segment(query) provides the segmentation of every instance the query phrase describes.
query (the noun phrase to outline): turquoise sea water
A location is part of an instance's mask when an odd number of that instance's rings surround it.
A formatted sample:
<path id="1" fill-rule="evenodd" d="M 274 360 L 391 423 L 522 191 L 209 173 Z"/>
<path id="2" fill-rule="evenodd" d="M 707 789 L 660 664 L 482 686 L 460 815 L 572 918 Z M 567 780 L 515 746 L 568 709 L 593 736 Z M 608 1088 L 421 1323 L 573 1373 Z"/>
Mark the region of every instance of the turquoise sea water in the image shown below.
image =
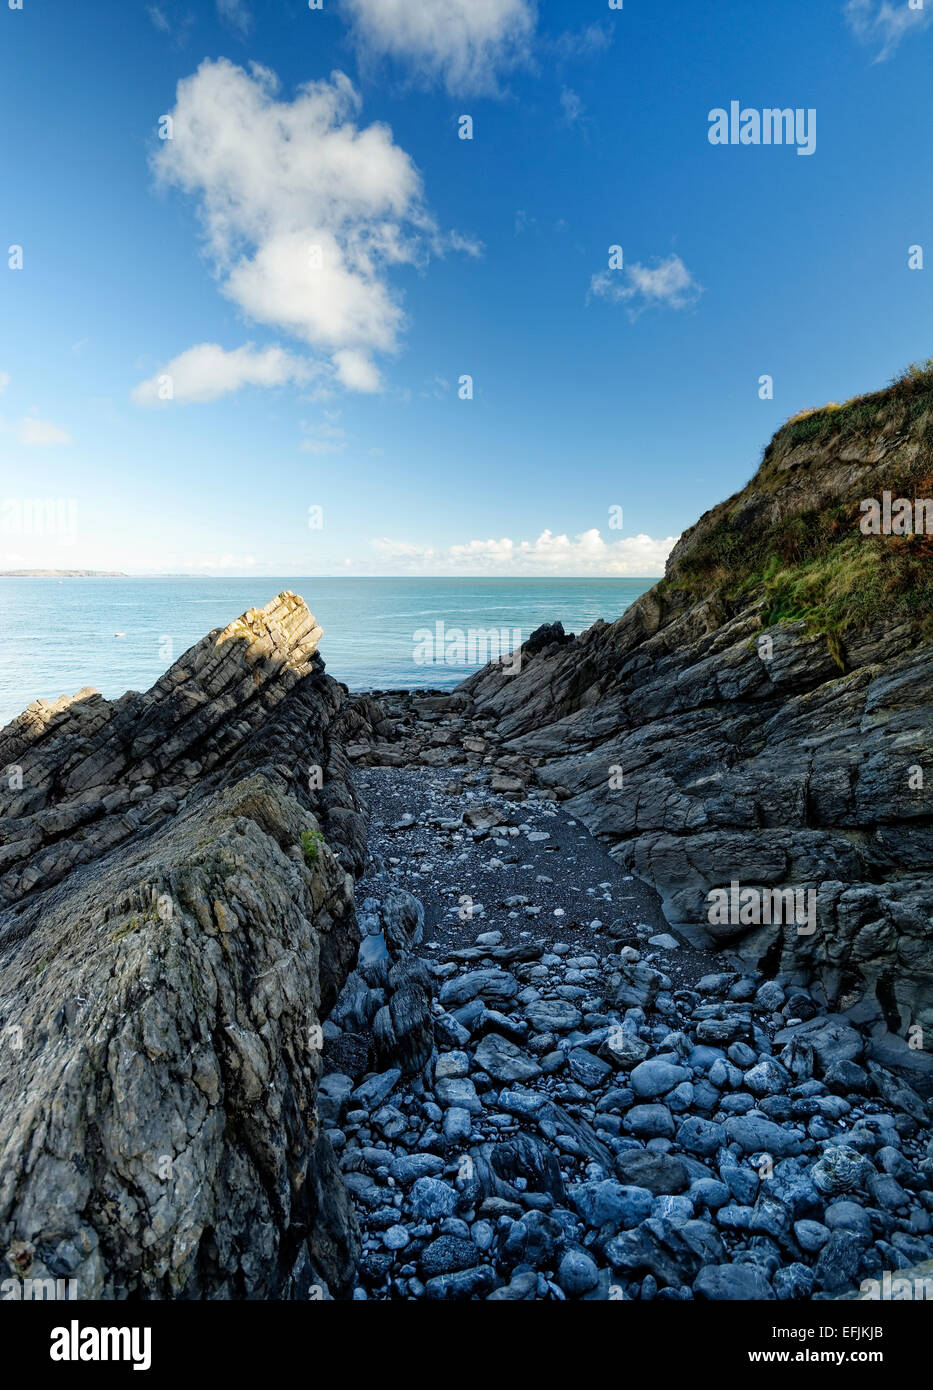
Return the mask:
<path id="1" fill-rule="evenodd" d="M 354 690 L 424 686 L 451 688 L 484 661 L 457 665 L 416 663 L 416 633 L 442 622 L 449 638 L 451 629 L 508 629 L 508 651 L 516 628 L 522 641 L 543 622 L 561 620 L 567 632 L 581 632 L 599 618 L 615 620 L 655 579 L 333 579 L 256 577 L 244 579 L 110 579 L 0 578 L 0 727 L 21 712 L 32 699 L 71 694 L 88 684 L 112 699 L 129 689 L 146 690 L 179 655 L 211 629 L 224 626 L 248 608 L 263 605 L 285 588 L 303 596 L 325 632 L 319 649 L 330 674 Z"/>

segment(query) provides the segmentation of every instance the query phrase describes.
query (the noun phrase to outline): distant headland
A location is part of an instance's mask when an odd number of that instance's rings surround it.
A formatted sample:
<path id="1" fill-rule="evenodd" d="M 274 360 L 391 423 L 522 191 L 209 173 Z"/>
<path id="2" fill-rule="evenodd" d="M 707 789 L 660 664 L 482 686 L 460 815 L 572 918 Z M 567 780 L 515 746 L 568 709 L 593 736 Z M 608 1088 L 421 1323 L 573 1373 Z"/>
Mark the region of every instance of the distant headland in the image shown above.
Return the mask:
<path id="1" fill-rule="evenodd" d="M 19 570 L 0 571 L 0 578 L 16 578 L 39 577 L 62 578 L 124 578 L 128 577 L 125 573 L 104 571 L 88 570 L 23 569 Z"/>

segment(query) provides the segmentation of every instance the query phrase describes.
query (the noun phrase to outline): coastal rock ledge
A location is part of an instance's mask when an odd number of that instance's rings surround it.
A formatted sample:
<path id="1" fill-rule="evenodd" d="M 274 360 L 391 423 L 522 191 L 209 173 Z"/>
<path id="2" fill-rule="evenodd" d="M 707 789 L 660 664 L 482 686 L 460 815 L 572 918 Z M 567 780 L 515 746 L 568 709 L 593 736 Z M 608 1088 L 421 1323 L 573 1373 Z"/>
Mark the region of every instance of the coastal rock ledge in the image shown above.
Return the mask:
<path id="1" fill-rule="evenodd" d="M 37 702 L 0 734 L 3 836 L 0 865 L 0 1250 L 7 1276 L 75 1279 L 79 1298 L 304 1298 L 313 1284 L 335 1297 L 348 1290 L 357 1263 L 357 1226 L 330 1144 L 319 1128 L 315 1102 L 321 1065 L 321 1026 L 353 963 L 358 943 L 351 884 L 365 852 L 365 817 L 349 785 L 337 728 L 347 697 L 315 653 L 321 632 L 301 598 L 287 592 L 192 647 L 149 691 L 110 702 L 91 690 L 54 703 Z"/>
<path id="2" fill-rule="evenodd" d="M 927 528 L 898 535 L 865 533 L 866 501 L 906 498 L 912 517 L 933 494 L 933 394 L 928 376 L 908 376 L 889 390 L 791 421 L 773 439 L 755 476 L 743 490 L 710 511 L 681 537 L 668 562 L 665 578 L 612 623 L 600 621 L 576 638 L 555 627 L 531 636 L 518 660 L 486 667 L 461 685 L 457 697 L 463 714 L 492 724 L 502 769 L 551 791 L 605 843 L 616 860 L 659 889 L 668 921 L 697 944 L 726 948 L 753 970 L 823 987 L 827 1002 L 872 1027 L 876 1060 L 903 1072 L 926 1094 L 933 1093 L 933 928 L 930 894 L 933 848 L 933 502 L 926 502 Z M 799 891 L 814 906 L 808 921 L 711 920 L 711 893 L 730 894 L 734 882 L 742 889 Z"/>

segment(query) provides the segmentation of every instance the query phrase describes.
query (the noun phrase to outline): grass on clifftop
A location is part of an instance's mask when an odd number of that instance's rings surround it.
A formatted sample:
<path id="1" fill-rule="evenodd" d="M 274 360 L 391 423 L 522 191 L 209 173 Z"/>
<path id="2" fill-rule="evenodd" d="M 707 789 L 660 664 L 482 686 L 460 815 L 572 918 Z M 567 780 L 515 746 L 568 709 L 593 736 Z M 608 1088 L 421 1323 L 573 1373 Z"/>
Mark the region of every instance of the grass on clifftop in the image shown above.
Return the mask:
<path id="1" fill-rule="evenodd" d="M 933 536 L 866 536 L 861 533 L 859 500 L 791 515 L 758 532 L 735 528 L 733 518 L 741 507 L 732 508 L 681 560 L 673 577 L 663 587 L 698 599 L 717 588 L 727 600 L 762 595 L 766 598 L 765 626 L 781 621 L 805 620 L 811 631 L 822 632 L 840 665 L 840 642 L 846 631 L 865 627 L 884 615 L 890 622 L 911 621 L 919 623 L 926 637 L 933 637 Z M 888 390 L 797 416 L 780 430 L 768 448 L 754 486 L 760 493 L 781 487 L 780 462 L 801 443 L 824 445 L 835 439 L 876 434 L 886 426 L 905 431 L 924 415 L 929 416 L 920 436 L 929 446 L 912 466 L 905 466 L 885 484 L 894 497 L 933 498 L 933 360 L 907 370 Z"/>
<path id="2" fill-rule="evenodd" d="M 879 414 L 893 403 L 902 408 L 904 425 L 908 425 L 933 408 L 933 357 L 924 362 L 913 364 L 896 377 L 886 390 L 854 397 L 843 404 L 830 403 L 821 408 L 802 411 L 788 421 L 775 438 L 772 448 L 781 441 L 788 450 L 802 443 L 826 441 L 835 435 L 848 435 L 868 432 L 877 421 Z"/>

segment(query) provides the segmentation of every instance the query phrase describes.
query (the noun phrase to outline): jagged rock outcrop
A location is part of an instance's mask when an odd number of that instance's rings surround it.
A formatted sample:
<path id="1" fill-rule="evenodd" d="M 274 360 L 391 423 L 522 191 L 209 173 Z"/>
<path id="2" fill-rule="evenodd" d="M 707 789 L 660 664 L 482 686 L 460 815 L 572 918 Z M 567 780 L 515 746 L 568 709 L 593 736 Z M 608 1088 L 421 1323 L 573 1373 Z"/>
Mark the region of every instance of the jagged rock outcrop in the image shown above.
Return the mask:
<path id="1" fill-rule="evenodd" d="M 355 815 L 342 748 L 329 730 L 346 706 L 345 689 L 324 674 L 316 649 L 322 632 L 302 599 L 286 592 L 261 610 L 254 610 L 194 645 L 144 694 L 132 692 L 110 702 L 89 688 L 54 702 L 39 700 L 0 733 L 0 810 L 5 828 L 0 856 L 0 907 L 20 901 L 32 891 L 59 881 L 76 866 L 89 863 L 117 844 L 175 814 L 190 796 L 203 795 L 246 768 L 275 763 L 291 784 L 321 785 L 315 801 L 329 821 L 343 823 L 338 839 L 349 864 L 360 863 L 365 844 L 365 821 Z"/>
<path id="2" fill-rule="evenodd" d="M 111 702 L 88 690 L 69 701 L 38 703 L 0 734 L 4 779 L 0 938 L 0 1252 L 8 1272 L 25 1277 L 75 1277 L 80 1297 L 308 1297 L 312 1284 L 340 1296 L 352 1283 L 358 1247 L 355 1218 L 315 1107 L 323 1044 L 322 1024 L 354 962 L 359 939 L 350 876 L 365 854 L 365 816 L 347 779 L 345 754 L 336 733 L 347 691 L 326 675 L 316 649 L 321 632 L 303 601 L 287 593 L 192 647 L 150 691 Z"/>
<path id="3" fill-rule="evenodd" d="M 670 921 L 700 939 L 730 948 L 759 970 L 821 982 L 830 1002 L 877 1024 L 879 1060 L 901 1066 L 933 1090 L 933 926 L 929 896 L 933 861 L 933 650 L 930 627 L 933 539 L 861 535 L 860 501 L 883 496 L 929 497 L 933 407 L 925 380 L 784 427 L 749 485 L 685 533 L 670 558 L 665 579 L 612 624 L 600 622 L 572 641 L 554 627 L 531 635 L 520 665 L 491 665 L 461 684 L 455 697 L 472 721 L 486 720 L 500 765 L 510 759 L 559 796 L 626 866 L 658 887 Z M 710 924 L 708 894 L 737 880 L 743 887 L 813 889 L 817 894 L 817 930 L 800 935 L 796 924 Z"/>

